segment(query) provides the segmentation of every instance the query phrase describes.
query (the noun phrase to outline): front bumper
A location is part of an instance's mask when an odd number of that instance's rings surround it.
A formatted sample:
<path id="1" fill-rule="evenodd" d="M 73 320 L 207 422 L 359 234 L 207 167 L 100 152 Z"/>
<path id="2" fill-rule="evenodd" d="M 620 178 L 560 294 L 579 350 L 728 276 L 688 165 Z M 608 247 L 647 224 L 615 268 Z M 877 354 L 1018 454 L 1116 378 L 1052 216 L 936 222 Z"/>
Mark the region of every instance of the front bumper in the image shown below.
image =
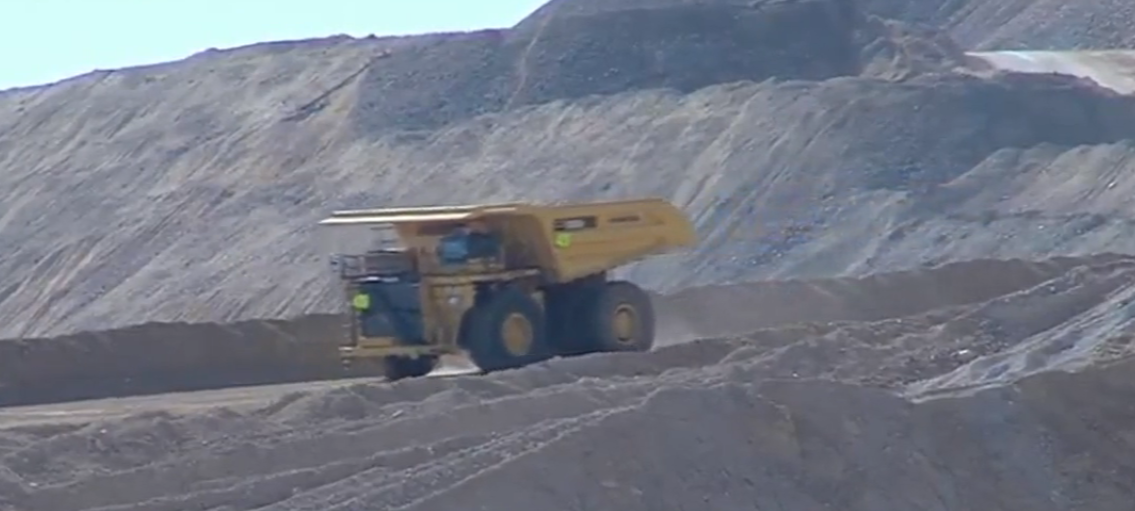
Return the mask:
<path id="1" fill-rule="evenodd" d="M 443 353 L 437 346 L 425 345 L 401 345 L 393 338 L 365 338 L 360 340 L 356 346 L 340 346 L 338 350 L 340 358 L 347 359 L 378 358 L 390 356 L 405 356 L 416 357 L 424 355 L 439 355 Z"/>

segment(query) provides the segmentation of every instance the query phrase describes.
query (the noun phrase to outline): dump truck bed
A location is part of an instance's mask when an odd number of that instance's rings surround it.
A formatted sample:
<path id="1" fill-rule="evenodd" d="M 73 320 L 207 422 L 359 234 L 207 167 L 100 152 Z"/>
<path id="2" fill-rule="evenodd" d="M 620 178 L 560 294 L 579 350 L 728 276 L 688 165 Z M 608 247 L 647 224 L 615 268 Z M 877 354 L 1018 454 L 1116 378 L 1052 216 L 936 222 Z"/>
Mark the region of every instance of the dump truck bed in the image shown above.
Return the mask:
<path id="1" fill-rule="evenodd" d="M 545 274 L 554 281 L 564 282 L 626 264 L 645 257 L 692 245 L 697 241 L 692 224 L 681 210 L 662 198 L 642 199 L 579 203 L 541 204 L 513 203 L 344 210 L 335 212 L 320 223 L 326 225 L 371 224 L 394 224 L 410 246 L 416 245 L 413 240 L 433 235 L 446 225 L 476 220 L 484 221 L 505 234 L 506 240 L 513 240 L 511 249 L 524 252 L 533 265 L 545 270 Z"/>

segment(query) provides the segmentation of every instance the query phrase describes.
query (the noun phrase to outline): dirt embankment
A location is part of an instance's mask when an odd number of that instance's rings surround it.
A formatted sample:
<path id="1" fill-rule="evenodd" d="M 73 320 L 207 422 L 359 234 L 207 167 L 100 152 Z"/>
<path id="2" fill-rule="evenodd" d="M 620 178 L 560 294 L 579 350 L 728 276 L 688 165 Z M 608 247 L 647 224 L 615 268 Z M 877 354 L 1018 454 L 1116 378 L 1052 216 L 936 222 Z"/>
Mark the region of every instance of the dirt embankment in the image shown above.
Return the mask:
<path id="1" fill-rule="evenodd" d="M 591 127 L 619 120 L 602 118 L 604 110 L 661 119 L 667 112 L 633 97 L 647 88 L 647 100 L 665 86 L 681 92 L 733 80 L 820 79 L 859 73 L 866 51 L 886 64 L 870 72 L 877 75 L 907 60 L 884 44 L 893 33 L 837 0 L 809 0 L 801 2 L 759 2 L 748 7 L 716 5 L 640 5 L 638 11 L 610 10 L 503 30 L 397 38 L 343 38 L 259 44 L 227 51 L 207 51 L 181 61 L 137 68 L 101 71 L 47 86 L 0 92 L 0 244 L 11 249 L 0 261 L 0 336 L 48 336 L 155 320 L 220 321 L 326 312 L 325 256 L 310 228 L 329 209 L 379 204 L 491 200 L 511 182 L 533 177 L 562 198 L 608 189 L 611 176 L 588 160 L 599 152 L 571 147 L 566 174 L 548 143 L 559 140 L 594 145 Z M 652 129 L 663 137 L 700 130 L 698 118 Z M 619 102 L 576 118 L 576 104 L 622 94 Z M 652 146 L 629 139 L 640 131 L 621 128 L 621 140 L 604 136 L 625 149 Z M 627 171 L 646 181 L 655 164 L 624 161 Z M 598 174 L 581 181 L 581 169 Z M 684 161 L 703 150 L 692 146 Z M 492 149 L 496 141 L 518 144 Z M 502 117 L 472 117 L 502 111 Z"/>
<path id="2" fill-rule="evenodd" d="M 790 324 L 854 321 L 873 321 L 911 316 L 928 311 L 966 304 L 979 303 L 1035 286 L 1064 274 L 1074 268 L 1128 260 L 1127 256 L 1103 254 L 1083 257 L 1059 257 L 1042 261 L 1008 260 L 977 260 L 946 264 L 932 268 L 876 274 L 860 278 L 776 281 L 688 288 L 661 298 L 658 304 L 660 320 L 665 324 L 673 322 L 675 328 L 685 328 L 698 338 L 747 333 L 755 329 L 772 328 Z"/>
<path id="3" fill-rule="evenodd" d="M 247 321 L 228 324 L 149 323 L 122 329 L 45 338 L 0 341 L 0 406 L 81 399 L 335 378 L 344 377 L 333 348 L 342 331 L 342 319 L 334 315 L 310 315 L 291 320 Z M 1102 264 L 1126 258 L 1106 255 L 1082 258 L 1060 258 L 1038 262 L 1014 261 L 979 261 L 951 264 L 939 268 L 850 279 L 762 283 L 692 289 L 656 298 L 660 320 L 660 344 L 673 344 L 701 337 L 733 335 L 790 324 L 844 321 L 869 321 L 908 316 L 946 307 L 982 302 L 1057 278 L 1074 268 Z"/>
<path id="4" fill-rule="evenodd" d="M 1063 156 L 1063 180 L 1053 180 L 1042 164 L 1007 156 L 1023 150 L 1038 159 L 1076 143 L 1120 153 L 1130 150 L 1115 141 L 1135 136 L 1135 102 L 1058 80 L 986 80 L 970 77 L 926 77 L 901 84 L 849 77 L 820 83 L 753 83 L 713 87 L 688 95 L 656 91 L 587 99 L 570 105 L 550 104 L 453 125 L 416 140 L 324 153 L 311 165 L 290 166 L 256 157 L 259 150 L 278 155 L 264 133 L 208 151 L 194 148 L 167 173 L 145 173 L 145 179 L 117 153 L 105 159 L 89 145 L 71 158 L 107 162 L 83 194 L 64 164 L 38 175 L 0 173 L 20 199 L 7 203 L 10 222 L 0 224 L 0 240 L 15 251 L 0 261 L 0 275 L 7 275 L 0 303 L 0 332 L 6 337 L 39 337 L 151 320 L 223 321 L 327 312 L 335 301 L 327 274 L 326 254 L 311 226 L 331 207 L 483 200 L 591 199 L 647 195 L 670 197 L 698 222 L 701 246 L 690 254 L 639 266 L 635 279 L 657 289 L 765 278 L 816 277 L 894 269 L 995 255 L 1004 258 L 1076 254 L 1090 237 L 1092 251 L 1128 251 L 1133 231 L 1119 207 L 1070 229 L 1068 216 L 1121 198 L 1134 182 L 1113 156 L 1083 155 L 1090 147 L 1079 148 Z M 213 158 L 227 159 L 242 150 L 233 174 L 201 172 Z M 974 186 L 997 205 L 974 205 L 958 188 Z M 1046 178 L 1053 185 L 1042 189 L 1026 187 L 1026 174 Z M 1042 230 L 1022 210 L 1056 218 Z M 156 169 L 162 155 L 148 152 L 143 164 Z M 50 202 L 55 193 L 76 197 L 63 205 Z M 116 222 L 85 226 L 93 218 L 117 218 Z M 35 215 L 36 208 L 53 208 L 53 216 Z M 126 145 L 155 149 L 140 138 Z M 979 167 L 970 184 L 956 182 Z M 40 179 L 61 187 L 41 191 Z M 84 123 L 98 124 L 97 119 L 78 112 Z M 1039 200 L 1059 192 L 1061 202 Z M 338 190 L 364 190 L 344 198 Z"/>
<path id="5" fill-rule="evenodd" d="M 1120 207 L 1099 218 L 1069 218 L 1126 195 L 1135 182 L 1118 159 L 1135 153 L 1121 141 L 1135 138 L 1135 102 L 1063 80 L 927 76 L 894 71 L 923 54 L 949 56 L 953 50 L 830 0 L 755 5 L 664 6 L 646 13 L 614 9 L 567 15 L 509 30 L 395 39 L 346 39 L 264 45 L 202 55 L 162 66 L 100 73 L 44 88 L 0 94 L 0 159 L 0 244 L 11 249 L 0 261 L 0 337 L 47 337 L 150 321 L 229 321 L 330 312 L 335 300 L 315 224 L 330 209 L 353 207 L 506 200 L 589 200 L 654 195 L 670 198 L 696 219 L 703 248 L 685 256 L 637 266 L 634 279 L 658 290 L 750 280 L 847 276 L 977 258 L 1036 258 L 1134 250 L 1135 228 Z M 981 166 L 983 191 L 1024 207 L 974 212 L 952 181 Z M 1053 151 L 1061 151 L 1066 180 L 1043 190 L 1018 186 L 1043 172 Z M 1055 213 L 1044 199 L 1056 192 L 1072 201 Z M 849 69 L 902 81 L 843 76 Z M 696 89 L 715 80 L 764 78 Z M 427 131 L 390 133 L 397 127 L 436 126 Z"/>
<path id="6" fill-rule="evenodd" d="M 864 15 L 849 3 L 837 0 L 759 1 L 744 5 L 651 2 L 647 5 L 611 6 L 564 15 L 537 12 L 511 30 L 476 32 L 396 51 L 367 69 L 355 86 L 360 94 L 351 118 L 356 126 L 372 137 L 400 130 L 431 130 L 481 114 L 558 101 L 661 88 L 687 93 L 715 84 L 773 79 L 810 81 L 865 74 L 895 78 L 945 70 L 962 62 L 961 50 L 931 29 L 918 29 Z"/>
<path id="7" fill-rule="evenodd" d="M 50 338 L 31 338 L 0 341 L 0 406 L 126 395 L 317 379 L 342 376 L 341 368 L 332 346 L 343 319 L 333 315 L 311 315 L 287 320 L 252 320 L 225 324 L 209 323 L 148 323 L 115 330 L 86 332 Z"/>
<path id="8" fill-rule="evenodd" d="M 914 2 L 906 0 L 857 0 L 864 10 L 880 16 L 938 27 L 968 50 L 1038 50 L 1125 49 L 1135 48 L 1135 5 L 1126 0 L 1085 0 L 1074 2 L 1059 0 L 923 0 Z"/>
<path id="9" fill-rule="evenodd" d="M 849 0 L 840 2 L 846 9 L 852 5 L 865 14 L 938 29 L 967 50 L 1035 50 L 1120 49 L 1135 48 L 1135 5 L 1126 0 L 1085 0 L 1074 2 L 1055 0 Z M 519 26 L 532 29 L 550 17 L 584 16 L 619 10 L 640 9 L 661 6 L 719 6 L 775 8 L 776 4 L 789 5 L 797 2 L 770 2 L 746 0 L 552 0 L 545 4 Z"/>
<path id="10" fill-rule="evenodd" d="M 950 364 L 918 366 L 910 361 L 934 362 L 933 352 L 979 351 L 974 361 L 1017 351 L 1016 339 L 1073 325 L 1107 324 L 1097 313 L 1108 309 L 1112 321 L 1129 316 L 1116 306 L 1135 288 L 1135 259 L 1115 258 L 1061 272 L 1053 261 L 1031 267 L 1040 283 L 988 299 L 907 317 L 868 322 L 811 323 L 769 330 L 744 338 L 702 340 L 665 347 L 651 353 L 571 358 L 484 377 L 408 380 L 391 385 L 362 384 L 329 391 L 298 392 L 253 410 L 215 410 L 205 413 L 149 413 L 111 422 L 33 426 L 0 430 L 0 509 L 27 511 L 101 510 L 265 509 L 276 511 L 375 509 L 442 510 L 473 506 L 501 509 L 585 509 L 780 508 L 799 510 L 904 511 L 917 508 L 1061 511 L 1072 509 L 1127 511 L 1135 479 L 1135 413 L 1130 406 L 1134 345 L 1097 359 L 1074 373 L 1045 372 L 987 390 L 913 395 L 910 401 L 884 389 L 847 384 L 898 375 L 888 386 L 901 392 L 904 381 L 932 379 L 953 371 Z M 931 271 L 905 282 L 922 292 L 937 280 Z M 984 262 L 980 281 L 993 280 L 1007 268 Z M 847 295 L 866 301 L 875 295 L 857 291 Z M 1008 273 L 1029 274 L 1022 265 Z M 890 275 L 892 285 L 908 279 Z M 997 320 L 999 329 L 979 320 Z"/>

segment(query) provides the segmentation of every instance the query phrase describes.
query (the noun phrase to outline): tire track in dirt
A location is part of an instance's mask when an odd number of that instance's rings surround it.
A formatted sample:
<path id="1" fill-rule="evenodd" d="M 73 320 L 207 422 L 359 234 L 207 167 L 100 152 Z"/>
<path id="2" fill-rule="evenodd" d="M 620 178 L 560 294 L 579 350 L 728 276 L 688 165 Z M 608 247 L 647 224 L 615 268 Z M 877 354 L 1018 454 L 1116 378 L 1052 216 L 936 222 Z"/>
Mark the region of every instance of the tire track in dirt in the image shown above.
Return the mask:
<path id="1" fill-rule="evenodd" d="M 313 488 L 315 494 L 301 494 L 315 508 L 329 509 L 352 498 L 349 489 L 360 487 L 349 477 L 367 477 L 362 495 L 382 494 L 384 499 L 406 503 L 444 489 L 443 476 L 452 484 L 528 451 L 525 446 L 538 445 L 628 403 L 655 390 L 648 380 L 627 387 L 589 383 L 590 395 L 579 395 L 579 378 L 565 372 L 545 388 L 517 385 L 503 378 L 470 392 L 457 386 L 422 399 L 417 395 L 398 397 L 401 385 L 339 389 L 319 400 L 286 400 L 251 416 L 227 415 L 234 427 L 248 428 L 238 444 L 209 445 L 234 431 L 227 427 L 200 440 L 193 452 L 171 452 L 159 460 L 105 476 L 94 476 L 79 482 L 49 481 L 64 484 L 37 493 L 27 502 L 32 509 L 70 509 L 86 506 L 110 509 L 179 509 L 212 505 L 292 473 L 306 471 L 311 481 L 301 488 Z M 205 492 L 185 491 L 182 482 L 204 472 L 225 475 Z M 331 422 L 326 427 L 300 434 L 288 427 L 266 431 L 261 421 L 299 426 L 313 420 Z M 90 431 L 80 430 L 35 447 L 50 450 L 86 436 Z M 124 493 L 141 502 L 135 507 L 112 507 Z M 349 423 L 376 414 L 388 419 L 362 426 Z M 385 453 L 378 473 L 365 453 Z M 517 421 L 509 410 L 529 409 L 531 420 Z M 32 454 L 24 451 L 5 455 L 5 462 Z M 322 490 L 335 495 L 334 502 L 317 499 Z M 428 486 L 413 491 L 414 480 L 431 482 Z M 484 455 L 490 461 L 459 466 Z M 404 447 L 404 438 L 414 437 L 415 448 Z M 155 417 L 143 416 L 138 422 L 151 422 Z M 107 488 L 130 489 L 122 492 L 106 492 Z M 367 413 L 359 408 L 378 405 Z M 702 360 L 711 364 L 718 356 Z"/>

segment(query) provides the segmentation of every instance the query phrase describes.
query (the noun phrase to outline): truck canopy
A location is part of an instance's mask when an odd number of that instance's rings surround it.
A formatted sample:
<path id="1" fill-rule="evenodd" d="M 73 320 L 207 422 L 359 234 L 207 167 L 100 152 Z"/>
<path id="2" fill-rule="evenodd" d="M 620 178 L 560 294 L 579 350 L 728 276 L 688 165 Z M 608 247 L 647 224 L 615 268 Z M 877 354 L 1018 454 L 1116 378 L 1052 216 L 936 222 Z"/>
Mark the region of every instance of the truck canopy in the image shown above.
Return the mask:
<path id="1" fill-rule="evenodd" d="M 319 223 L 326 226 L 392 225 L 406 246 L 428 248 L 449 226 L 480 219 L 503 236 L 507 250 L 524 255 L 527 264 L 542 268 L 554 281 L 566 281 L 626 264 L 642 258 L 695 244 L 696 236 L 692 224 L 679 208 L 660 198 L 542 205 L 520 203 L 363 209 L 336 211 Z"/>

